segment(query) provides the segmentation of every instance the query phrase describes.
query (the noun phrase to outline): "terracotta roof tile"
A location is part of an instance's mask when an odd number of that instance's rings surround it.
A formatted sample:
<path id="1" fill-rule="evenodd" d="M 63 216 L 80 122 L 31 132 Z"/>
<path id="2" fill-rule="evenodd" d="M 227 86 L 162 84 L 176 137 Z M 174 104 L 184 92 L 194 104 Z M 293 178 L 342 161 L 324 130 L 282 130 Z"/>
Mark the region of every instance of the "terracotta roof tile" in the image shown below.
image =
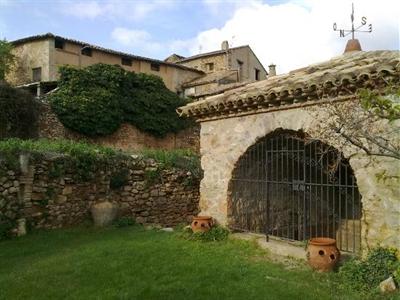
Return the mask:
<path id="1" fill-rule="evenodd" d="M 359 52 L 347 53 L 324 62 L 315 64 L 281 75 L 275 76 L 265 80 L 248 84 L 243 87 L 227 91 L 221 94 L 210 97 L 204 100 L 192 103 L 178 109 L 178 113 L 182 116 L 191 116 L 201 121 L 230 116 L 234 116 L 300 106 L 318 104 L 318 101 L 325 99 L 338 99 L 354 97 L 358 88 L 370 88 L 379 89 L 387 86 L 389 79 L 400 85 L 400 51 L 371 51 L 369 52 Z"/>

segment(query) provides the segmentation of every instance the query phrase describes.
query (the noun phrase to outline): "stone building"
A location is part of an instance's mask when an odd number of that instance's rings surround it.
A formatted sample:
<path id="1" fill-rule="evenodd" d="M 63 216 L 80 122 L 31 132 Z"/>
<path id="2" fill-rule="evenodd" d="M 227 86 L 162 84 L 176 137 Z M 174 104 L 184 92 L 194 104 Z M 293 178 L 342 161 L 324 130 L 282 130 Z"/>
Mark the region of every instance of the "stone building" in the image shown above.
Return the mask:
<path id="1" fill-rule="evenodd" d="M 175 53 L 163 61 L 121 52 L 48 33 L 41 35 L 31 36 L 13 41 L 14 49 L 13 51 L 17 59 L 17 63 L 7 76 L 7 81 L 14 85 L 30 87 L 32 90 L 36 89 L 38 94 L 44 93 L 55 87 L 58 76 L 58 67 L 64 65 L 83 67 L 98 63 L 118 65 L 129 71 L 156 75 L 162 78 L 167 88 L 184 96 L 191 96 L 196 99 L 210 95 L 254 81 L 266 79 L 267 72 L 249 46 L 230 48 L 227 42 L 223 42 L 221 50 L 201 54 L 186 58 Z"/>
<path id="2" fill-rule="evenodd" d="M 224 41 L 221 46 L 221 50 L 204 53 L 188 57 L 183 57 L 174 53 L 164 60 L 167 62 L 172 62 L 180 65 L 200 70 L 206 74 L 183 84 L 184 95 L 193 97 L 194 99 L 198 100 L 210 95 L 217 94 L 225 90 L 231 89 L 253 81 L 265 80 L 268 74 L 264 67 L 250 47 L 249 45 L 230 48 L 228 42 Z"/>
<path id="3" fill-rule="evenodd" d="M 182 84 L 204 75 L 204 72 L 187 66 L 121 52 L 89 44 L 85 42 L 75 40 L 55 35 L 51 33 L 47 34 L 32 36 L 13 41 L 14 49 L 14 53 L 17 58 L 17 63 L 15 68 L 7 75 L 7 80 L 14 85 L 24 85 L 31 84 L 36 86 L 39 81 L 44 89 L 49 84 L 54 86 L 55 82 L 58 78 L 58 67 L 64 65 L 69 65 L 79 67 L 83 67 L 98 63 L 104 63 L 118 65 L 129 71 L 131 71 L 156 75 L 161 77 L 168 88 L 175 92 L 180 91 Z"/>
<path id="4" fill-rule="evenodd" d="M 204 174 L 200 187 L 200 207 L 202 215 L 211 215 L 220 223 L 237 230 L 264 233 L 270 238 L 304 241 L 317 236 L 326 236 L 336 238 L 341 251 L 364 252 L 377 245 L 390 246 L 400 249 L 400 201 L 399 179 L 400 161 L 392 157 L 370 156 L 346 140 L 340 132 L 326 137 L 318 133 L 325 131 L 328 122 L 326 108 L 349 104 L 357 104 L 357 89 L 366 88 L 383 91 L 389 83 L 400 86 L 400 51 L 353 51 L 324 62 L 225 92 L 188 105 L 179 109 L 180 115 L 194 117 L 201 124 L 200 141 L 201 162 Z M 388 132 L 390 123 L 382 123 L 382 133 Z M 397 136 L 389 136 L 395 142 L 400 141 L 397 130 Z M 349 116 L 354 112 L 349 110 Z"/>

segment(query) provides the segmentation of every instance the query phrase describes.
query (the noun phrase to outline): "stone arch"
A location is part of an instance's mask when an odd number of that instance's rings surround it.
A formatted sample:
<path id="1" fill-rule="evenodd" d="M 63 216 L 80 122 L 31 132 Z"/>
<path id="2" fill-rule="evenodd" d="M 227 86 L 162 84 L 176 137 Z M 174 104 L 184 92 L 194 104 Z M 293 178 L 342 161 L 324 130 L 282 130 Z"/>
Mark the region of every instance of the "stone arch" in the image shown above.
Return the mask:
<path id="1" fill-rule="evenodd" d="M 338 150 L 320 141 L 310 139 L 308 135 L 301 130 L 297 131 L 278 129 L 259 139 L 242 154 L 236 163 L 229 181 L 227 207 L 227 221 L 231 229 L 263 233 L 291 240 L 307 240 L 313 237 L 325 236 L 337 239 L 339 247 L 343 250 L 359 252 L 361 244 L 361 198 L 353 171 L 349 163 Z"/>
<path id="2" fill-rule="evenodd" d="M 278 111 L 210 121 L 201 123 L 200 144 L 202 157 L 201 162 L 204 175 L 200 187 L 200 205 L 201 214 L 213 216 L 221 225 L 227 225 L 228 205 L 228 187 L 236 163 L 246 150 L 258 140 L 279 128 L 296 131 L 301 130 L 308 133 L 313 132 L 313 128 L 323 123 L 323 113 L 317 107 L 312 110 L 304 108 Z M 398 202 L 400 195 L 397 178 L 399 167 L 399 162 L 389 158 L 371 158 L 350 148 L 342 147 L 343 143 L 339 142 L 328 143 L 342 152 L 349 161 L 357 179 L 358 190 L 362 196 L 362 222 L 361 226 L 362 246 L 363 251 L 378 244 L 396 247 L 400 249 L 400 223 L 399 219 L 400 209 Z M 379 177 L 383 172 L 392 178 L 383 182 Z"/>

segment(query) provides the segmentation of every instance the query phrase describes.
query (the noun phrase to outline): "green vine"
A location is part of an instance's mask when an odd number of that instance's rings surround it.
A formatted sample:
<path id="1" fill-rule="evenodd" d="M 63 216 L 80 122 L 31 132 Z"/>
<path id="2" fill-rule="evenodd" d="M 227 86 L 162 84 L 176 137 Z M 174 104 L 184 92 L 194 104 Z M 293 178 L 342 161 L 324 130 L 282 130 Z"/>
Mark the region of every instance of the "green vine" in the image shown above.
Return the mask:
<path id="1" fill-rule="evenodd" d="M 97 64 L 79 70 L 68 66 L 60 67 L 59 89 L 48 97 L 52 108 L 62 123 L 67 127 L 88 136 L 101 136 L 108 135 L 116 131 L 123 122 L 128 122 L 140 129 L 158 137 L 164 136 L 170 132 L 176 132 L 191 125 L 190 121 L 179 118 L 175 111 L 177 107 L 185 105 L 186 101 L 167 89 L 161 78 L 157 76 L 144 74 L 137 74 L 126 71 L 122 67 L 103 64 Z"/>

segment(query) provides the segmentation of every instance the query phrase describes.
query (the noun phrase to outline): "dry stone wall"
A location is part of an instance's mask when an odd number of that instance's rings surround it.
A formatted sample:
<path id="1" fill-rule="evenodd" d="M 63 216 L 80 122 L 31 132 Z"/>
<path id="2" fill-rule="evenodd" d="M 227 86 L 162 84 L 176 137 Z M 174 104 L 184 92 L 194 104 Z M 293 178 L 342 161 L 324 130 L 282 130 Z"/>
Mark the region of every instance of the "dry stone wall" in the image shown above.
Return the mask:
<path id="1" fill-rule="evenodd" d="M 199 152 L 199 134 L 200 130 L 199 126 L 188 128 L 177 133 L 171 133 L 162 138 L 158 138 L 146 133 L 127 123 L 122 124 L 117 131 L 110 135 L 103 137 L 90 138 L 66 128 L 60 121 L 47 103 L 41 104 L 41 110 L 39 118 L 39 137 L 51 139 L 60 138 L 73 140 L 77 141 L 82 140 L 92 143 L 125 151 L 129 151 L 140 150 L 146 148 L 169 149 L 190 149 L 195 152 Z"/>
<path id="2" fill-rule="evenodd" d="M 199 186 L 198 181 L 190 172 L 178 169 L 162 169 L 153 159 L 143 159 L 136 156 L 120 162 L 112 167 L 101 167 L 96 171 L 88 173 L 89 179 L 82 178 L 83 173 L 67 166 L 68 157 L 63 157 L 59 155 L 47 155 L 49 156 L 36 161 L 31 158 L 29 163 L 17 170 L 11 169 L 2 169 L 0 175 L 0 219 L 9 220 L 16 225 L 19 219 L 26 219 L 27 223 L 35 228 L 56 228 L 78 224 L 90 218 L 90 209 L 93 204 L 107 200 L 118 205 L 119 209 L 119 216 L 128 216 L 143 224 L 158 224 L 164 226 L 173 226 L 178 224 L 190 222 L 192 216 L 198 213 Z"/>

